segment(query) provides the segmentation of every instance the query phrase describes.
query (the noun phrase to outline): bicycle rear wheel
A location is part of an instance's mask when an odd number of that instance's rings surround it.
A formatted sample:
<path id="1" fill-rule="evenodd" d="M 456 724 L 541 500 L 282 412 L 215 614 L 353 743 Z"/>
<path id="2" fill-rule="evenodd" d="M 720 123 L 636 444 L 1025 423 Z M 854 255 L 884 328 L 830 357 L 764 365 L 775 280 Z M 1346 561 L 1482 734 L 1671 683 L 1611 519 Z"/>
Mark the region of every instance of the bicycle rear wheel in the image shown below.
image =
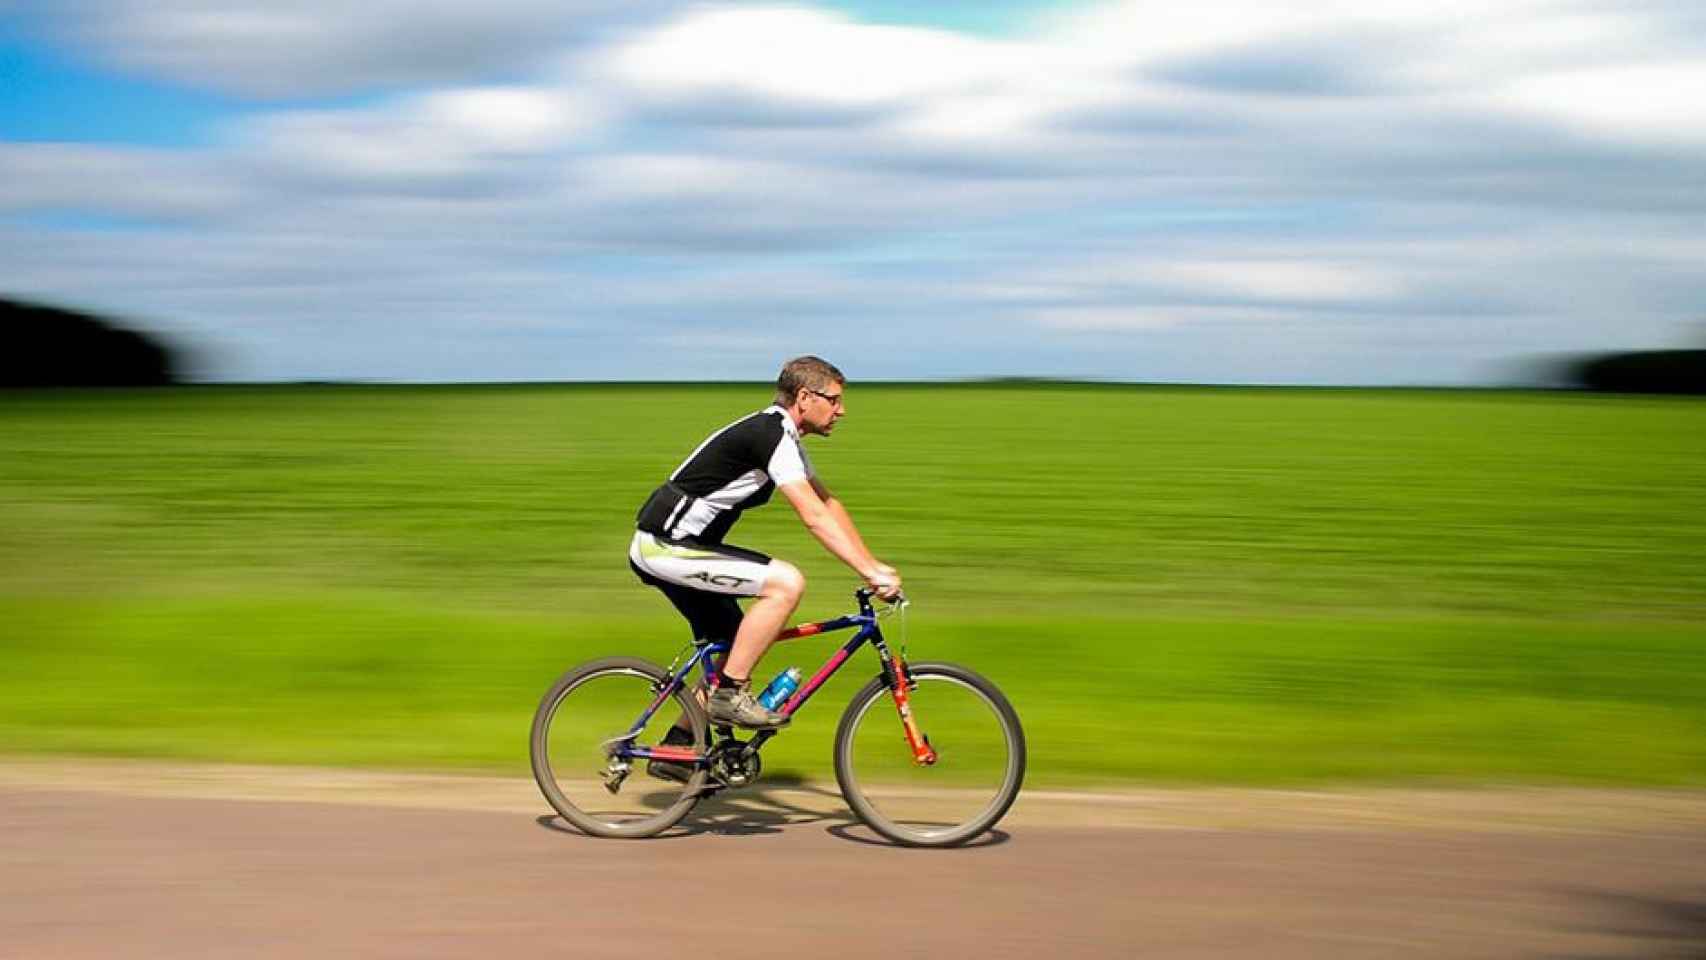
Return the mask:
<path id="1" fill-rule="evenodd" d="M 996 686 L 973 671 L 949 663 L 920 663 L 909 666 L 917 687 L 909 696 L 917 726 L 937 753 L 937 762 L 926 767 L 915 763 L 889 689 L 878 676 L 859 691 L 843 714 L 834 743 L 835 772 L 843 795 L 853 812 L 884 837 L 902 845 L 933 847 L 960 845 L 991 829 L 1006 813 L 1018 795 L 1026 765 L 1025 740 L 1018 716 Z"/>
<path id="2" fill-rule="evenodd" d="M 529 744 L 534 777 L 548 802 L 572 825 L 589 835 L 612 838 L 636 838 L 656 835 L 679 822 L 692 808 L 707 777 L 705 768 L 695 768 L 684 784 L 650 776 L 646 759 L 636 759 L 627 764 L 614 756 L 631 729 L 670 678 L 663 669 L 641 658 L 615 657 L 589 662 L 565 674 L 545 693 L 534 718 Z M 648 724 L 632 736 L 633 746 L 656 747 L 679 716 L 692 731 L 694 753 L 704 754 L 708 741 L 707 717 L 688 687 L 682 687 L 654 712 Z"/>

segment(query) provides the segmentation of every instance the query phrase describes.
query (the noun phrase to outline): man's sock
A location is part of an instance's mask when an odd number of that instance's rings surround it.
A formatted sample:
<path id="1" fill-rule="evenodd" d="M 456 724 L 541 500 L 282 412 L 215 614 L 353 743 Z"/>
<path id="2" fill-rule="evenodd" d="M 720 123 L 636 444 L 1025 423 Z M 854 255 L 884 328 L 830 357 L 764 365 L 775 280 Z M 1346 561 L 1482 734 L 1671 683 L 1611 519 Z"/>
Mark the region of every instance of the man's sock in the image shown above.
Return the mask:
<path id="1" fill-rule="evenodd" d="M 724 668 L 719 667 L 716 676 L 716 687 L 720 689 L 726 687 L 732 689 L 747 682 L 749 678 L 743 677 L 734 677 L 728 674 Z"/>

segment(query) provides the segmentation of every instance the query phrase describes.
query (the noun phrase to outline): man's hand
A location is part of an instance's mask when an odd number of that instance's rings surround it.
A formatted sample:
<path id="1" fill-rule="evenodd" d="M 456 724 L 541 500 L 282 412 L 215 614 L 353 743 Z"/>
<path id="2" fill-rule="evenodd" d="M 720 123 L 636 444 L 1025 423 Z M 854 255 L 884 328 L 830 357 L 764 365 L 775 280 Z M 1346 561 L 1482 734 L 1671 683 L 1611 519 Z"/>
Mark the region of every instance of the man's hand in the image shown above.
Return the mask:
<path id="1" fill-rule="evenodd" d="M 876 595 L 885 601 L 892 602 L 898 600 L 902 592 L 902 580 L 897 570 L 891 566 L 878 562 L 873 569 L 865 574 L 865 579 Z"/>

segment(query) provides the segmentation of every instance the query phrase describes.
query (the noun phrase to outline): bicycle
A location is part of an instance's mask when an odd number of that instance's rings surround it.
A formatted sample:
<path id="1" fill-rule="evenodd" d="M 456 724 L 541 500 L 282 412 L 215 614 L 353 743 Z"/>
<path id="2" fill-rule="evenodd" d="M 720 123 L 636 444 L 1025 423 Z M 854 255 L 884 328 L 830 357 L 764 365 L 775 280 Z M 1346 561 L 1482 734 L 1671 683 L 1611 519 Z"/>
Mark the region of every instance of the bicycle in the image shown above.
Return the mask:
<path id="1" fill-rule="evenodd" d="M 878 619 L 906 608 L 903 599 L 882 612 L 873 609 L 871 589 L 858 589 L 859 612 L 792 627 L 778 637 L 783 641 L 854 628 L 858 631 L 776 710 L 791 717 L 867 642 L 878 653 L 880 672 L 858 691 L 844 711 L 834 737 L 833 764 L 839 790 L 852 812 L 884 838 L 906 846 L 945 847 L 966 843 L 991 829 L 1007 812 L 1018 795 L 1026 765 L 1025 739 L 1016 711 L 993 683 L 965 667 L 943 662 L 908 663 L 887 646 Z M 667 669 L 635 657 L 609 657 L 585 663 L 562 675 L 543 696 L 531 726 L 530 753 L 535 780 L 552 807 L 577 829 L 596 838 L 654 837 L 679 823 L 701 798 L 754 783 L 761 773 L 760 751 L 780 730 L 758 730 L 743 742 L 728 725 L 713 725 L 699 700 L 715 672 L 715 658 L 727 653 L 728 643 L 697 640 Z M 628 782 L 637 765 L 655 762 L 686 765 L 692 773 L 678 784 L 649 769 L 656 779 Z M 895 706 L 899 729 L 866 722 L 885 693 Z M 678 720 L 691 731 L 692 744 L 666 744 L 659 741 Z M 696 688 L 687 680 L 696 665 L 704 673 Z M 597 774 L 592 780 L 560 775 L 559 771 Z"/>

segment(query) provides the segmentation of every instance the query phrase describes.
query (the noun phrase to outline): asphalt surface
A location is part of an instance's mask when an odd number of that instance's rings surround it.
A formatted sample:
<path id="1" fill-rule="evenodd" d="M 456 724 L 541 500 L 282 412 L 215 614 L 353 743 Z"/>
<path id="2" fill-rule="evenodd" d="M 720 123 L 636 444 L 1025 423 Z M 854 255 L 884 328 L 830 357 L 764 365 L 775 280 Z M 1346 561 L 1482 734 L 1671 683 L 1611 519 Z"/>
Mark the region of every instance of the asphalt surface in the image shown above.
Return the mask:
<path id="1" fill-rule="evenodd" d="M 817 957 L 1168 957 L 1690 958 L 1706 956 L 1706 832 L 1689 823 L 1524 831 L 1453 826 L 1351 827 L 1045 826 L 1034 813 L 971 848 L 943 851 L 900 850 L 883 843 L 834 804 L 801 805 L 781 791 L 706 802 L 672 835 L 643 842 L 583 838 L 540 809 L 529 812 L 96 792 L 0 782 L 0 957 L 627 957 L 807 954 Z"/>

